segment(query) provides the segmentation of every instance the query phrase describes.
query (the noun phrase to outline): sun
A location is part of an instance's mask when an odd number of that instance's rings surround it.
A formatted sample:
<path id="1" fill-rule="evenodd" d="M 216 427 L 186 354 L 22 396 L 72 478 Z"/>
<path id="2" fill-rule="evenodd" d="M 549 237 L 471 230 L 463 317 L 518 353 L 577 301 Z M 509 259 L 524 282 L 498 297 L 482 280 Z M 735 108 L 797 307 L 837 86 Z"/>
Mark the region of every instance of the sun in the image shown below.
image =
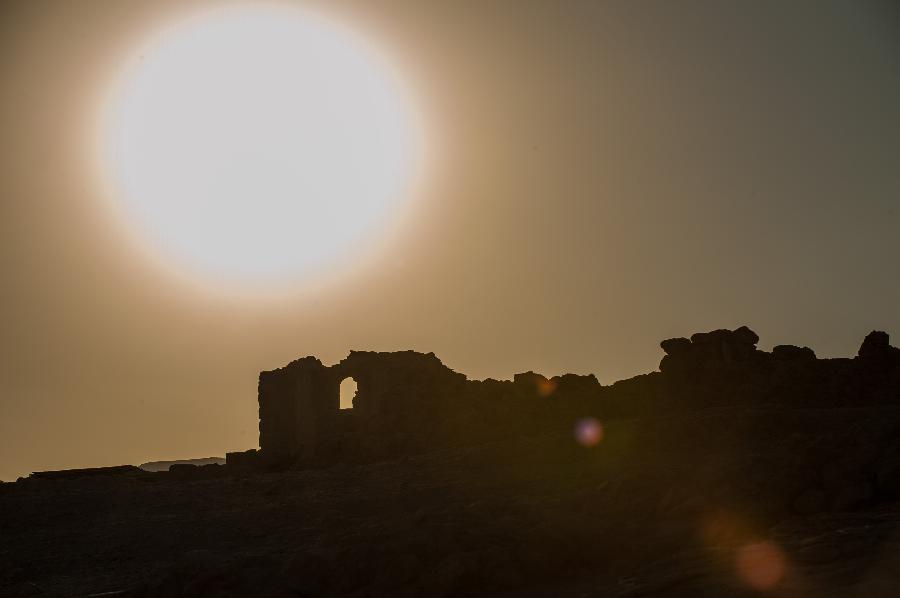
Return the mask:
<path id="1" fill-rule="evenodd" d="M 158 31 L 130 57 L 110 88 L 100 126 L 100 162 L 115 206 L 143 243 L 176 268 L 207 280 L 255 285 L 292 284 L 355 262 L 386 234 L 406 204 L 422 167 L 422 127 L 409 93 L 393 66 L 363 37 L 315 13 L 289 7 L 258 4 L 199 13 Z"/>

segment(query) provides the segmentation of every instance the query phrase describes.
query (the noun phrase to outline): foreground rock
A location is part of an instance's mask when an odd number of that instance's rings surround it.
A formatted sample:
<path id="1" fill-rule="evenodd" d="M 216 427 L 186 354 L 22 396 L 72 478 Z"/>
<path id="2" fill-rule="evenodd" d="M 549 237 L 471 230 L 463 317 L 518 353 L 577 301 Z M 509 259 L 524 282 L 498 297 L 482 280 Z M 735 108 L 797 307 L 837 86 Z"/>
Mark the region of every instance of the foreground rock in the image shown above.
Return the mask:
<path id="1" fill-rule="evenodd" d="M 331 369 L 310 359 L 260 380 L 261 417 L 268 422 L 265 401 L 289 410 L 302 431 L 276 421 L 294 436 L 250 453 L 229 454 L 229 465 L 177 465 L 161 473 L 115 469 L 75 475 L 39 475 L 0 487 L 0 596 L 83 596 L 99 594 L 142 597 L 233 596 L 754 596 L 900 596 L 900 358 L 885 334 L 869 335 L 854 359 L 820 360 L 808 348 L 783 345 L 764 353 L 752 331 L 741 328 L 664 341 L 661 371 L 603 387 L 592 376 L 521 374 L 512 381 L 470 381 L 446 369 L 435 356 L 416 354 L 354 354 L 359 394 L 353 411 L 322 416 L 304 409 L 350 370 Z M 292 453 L 268 453 L 273 446 L 294 446 Z M 391 362 L 383 372 L 374 366 L 383 359 Z M 299 420 L 308 414 L 318 428 Z"/>

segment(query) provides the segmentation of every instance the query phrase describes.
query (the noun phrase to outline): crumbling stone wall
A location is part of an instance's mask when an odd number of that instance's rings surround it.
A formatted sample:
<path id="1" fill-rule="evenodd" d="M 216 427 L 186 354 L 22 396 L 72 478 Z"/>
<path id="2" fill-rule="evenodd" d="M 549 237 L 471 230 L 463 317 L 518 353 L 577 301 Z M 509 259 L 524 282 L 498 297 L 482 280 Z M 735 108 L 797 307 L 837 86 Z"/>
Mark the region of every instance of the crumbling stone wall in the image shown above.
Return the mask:
<path id="1" fill-rule="evenodd" d="M 300 459 L 312 458 L 321 453 L 322 446 L 332 448 L 335 439 L 345 437 L 351 432 L 364 435 L 395 434 L 410 426 L 413 420 L 432 422 L 443 405 L 454 396 L 459 395 L 466 380 L 465 376 L 448 369 L 433 353 L 423 354 L 412 351 L 388 353 L 352 351 L 349 356 L 334 366 L 325 366 L 316 357 L 305 357 L 276 370 L 261 372 L 259 381 L 260 455 L 266 465 L 284 465 Z M 340 383 L 350 376 L 358 383 L 352 414 L 340 413 Z"/>
<path id="2" fill-rule="evenodd" d="M 312 356 L 299 359 L 279 369 L 259 374 L 260 452 L 229 454 L 229 462 L 246 469 L 253 462 L 267 466 L 285 466 L 295 463 L 351 458 L 388 456 L 454 444 L 485 441 L 515 435 L 532 434 L 569 427 L 580 418 L 640 417 L 674 411 L 724 405 L 750 405 L 770 403 L 801 406 L 856 406 L 868 403 L 900 402 L 900 350 L 891 346 L 886 332 L 869 333 L 854 359 L 817 359 L 811 348 L 780 345 L 768 352 L 757 349 L 758 335 L 744 325 L 734 330 L 719 330 L 661 341 L 664 355 L 659 370 L 603 387 L 594 376 L 565 375 L 548 378 L 535 372 L 518 373 L 512 381 L 471 381 L 444 365 L 433 353 L 352 351 L 347 358 L 329 368 Z M 358 388 L 352 410 L 340 411 L 340 383 L 349 376 L 356 380 Z"/>
<path id="3" fill-rule="evenodd" d="M 367 420 L 376 418 L 403 419 L 411 415 L 415 417 L 427 413 L 451 396 L 459 392 L 466 380 L 465 376 L 448 368 L 432 353 L 424 354 L 412 351 L 392 352 L 352 351 L 349 356 L 329 369 L 339 383 L 347 377 L 353 377 L 357 384 L 357 395 L 353 405 L 354 413 Z"/>
<path id="4" fill-rule="evenodd" d="M 303 455 L 303 451 L 318 444 L 321 436 L 333 432 L 336 417 L 335 413 L 339 408 L 339 381 L 335 382 L 331 370 L 314 357 L 304 357 L 276 370 L 261 372 L 258 386 L 260 443 L 261 453 L 266 462 L 272 465 L 285 464 Z"/>

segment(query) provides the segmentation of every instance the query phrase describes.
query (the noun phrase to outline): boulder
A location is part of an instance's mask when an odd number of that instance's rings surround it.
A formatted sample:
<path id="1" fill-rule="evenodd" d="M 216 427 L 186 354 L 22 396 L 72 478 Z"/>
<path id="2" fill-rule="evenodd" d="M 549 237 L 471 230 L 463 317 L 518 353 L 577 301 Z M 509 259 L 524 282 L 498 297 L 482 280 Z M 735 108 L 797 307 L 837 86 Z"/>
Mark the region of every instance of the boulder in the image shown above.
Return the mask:
<path id="1" fill-rule="evenodd" d="M 718 329 L 708 332 L 702 332 L 694 333 L 690 338 L 692 344 L 697 346 L 718 344 L 723 342 L 727 342 L 733 333 L 726 329 Z"/>
<path id="2" fill-rule="evenodd" d="M 759 336 L 753 331 L 746 326 L 742 326 L 733 331 L 731 338 L 736 342 L 743 344 L 756 345 L 759 341 Z"/>
<path id="3" fill-rule="evenodd" d="M 677 355 L 687 353 L 691 348 L 691 342 L 689 339 L 682 337 L 672 338 L 664 340 L 660 343 L 660 346 L 667 355 Z"/>
<path id="4" fill-rule="evenodd" d="M 660 365 L 661 371 L 685 374 L 727 363 L 743 362 L 748 360 L 756 353 L 756 344 L 760 337 L 746 326 L 742 326 L 734 331 L 723 329 L 693 334 L 690 339 L 680 338 L 667 339 L 660 344 L 666 353 Z"/>
<path id="5" fill-rule="evenodd" d="M 772 356 L 775 360 L 782 361 L 809 361 L 817 359 L 814 351 L 808 347 L 801 347 L 790 345 L 776 345 L 772 351 Z"/>
<path id="6" fill-rule="evenodd" d="M 891 347 L 889 343 L 889 336 L 886 332 L 880 331 L 871 331 L 865 338 L 858 352 L 859 358 L 864 360 L 879 359 L 891 353 Z"/>

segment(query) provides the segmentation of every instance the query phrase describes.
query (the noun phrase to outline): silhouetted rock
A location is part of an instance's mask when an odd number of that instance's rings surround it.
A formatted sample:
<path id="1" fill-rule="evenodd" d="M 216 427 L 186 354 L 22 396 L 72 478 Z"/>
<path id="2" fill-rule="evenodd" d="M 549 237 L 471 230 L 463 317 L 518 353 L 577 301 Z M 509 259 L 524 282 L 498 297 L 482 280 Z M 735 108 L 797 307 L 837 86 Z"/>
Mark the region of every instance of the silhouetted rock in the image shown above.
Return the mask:
<path id="1" fill-rule="evenodd" d="M 733 331 L 731 334 L 732 339 L 739 344 L 755 346 L 759 341 L 759 336 L 753 331 L 746 326 L 741 326 Z"/>
<path id="2" fill-rule="evenodd" d="M 892 348 L 889 343 L 889 335 L 882 331 L 871 331 L 865 338 L 859 350 L 858 355 L 862 360 L 880 360 L 892 354 Z"/>
<path id="3" fill-rule="evenodd" d="M 226 465 L 173 463 L 167 472 L 149 473 L 130 466 L 39 473 L 0 488 L 0 595 L 117 595 L 150 598 L 201 596 L 438 596 L 523 595 L 748 595 L 732 564 L 740 546 L 767 541 L 785 553 L 789 567 L 802 566 L 802 579 L 811 593 L 826 587 L 830 595 L 897 595 L 900 582 L 871 573 L 894 552 L 900 526 L 900 360 L 885 333 L 870 333 L 855 358 L 818 359 L 810 348 L 779 344 L 770 352 L 757 349 L 757 334 L 744 327 L 664 340 L 660 370 L 604 386 L 593 375 L 522 373 L 509 380 L 468 380 L 431 354 L 355 352 L 331 367 L 310 356 L 259 376 L 260 449 L 226 454 Z M 339 385 L 349 375 L 359 385 L 352 409 L 339 409 Z M 870 590 L 873 578 L 887 590 Z"/>
<path id="4" fill-rule="evenodd" d="M 559 376 L 553 376 L 549 381 L 553 386 L 553 392 L 558 392 L 563 396 L 580 396 L 590 395 L 599 391 L 601 386 L 596 377 L 592 374 L 587 375 L 567 374 Z"/>
<path id="5" fill-rule="evenodd" d="M 233 468 L 310 465 L 361 459 L 380 459 L 437 448 L 533 433 L 549 425 L 569 428 L 584 417 L 606 418 L 651 415 L 654 409 L 686 409 L 770 401 L 800 405 L 833 405 L 896 399 L 900 388 L 900 373 L 891 377 L 892 365 L 900 362 L 885 333 L 874 332 L 866 338 L 857 360 L 818 360 L 810 348 L 779 344 L 769 353 L 756 349 L 759 336 L 745 325 L 733 330 L 722 329 L 661 341 L 665 355 L 660 364 L 661 377 L 651 374 L 603 387 L 594 376 L 567 374 L 550 378 L 532 371 L 516 374 L 512 381 L 472 381 L 444 366 L 436 356 L 408 351 L 394 353 L 354 352 L 338 364 L 328 367 L 312 356 L 297 360 L 278 370 L 260 373 L 260 454 L 228 455 Z M 339 384 L 351 375 L 359 385 L 352 410 L 339 410 Z"/>
<path id="6" fill-rule="evenodd" d="M 700 372 L 719 368 L 724 364 L 730 364 L 747 361 L 755 357 L 758 353 L 755 346 L 759 339 L 757 335 L 745 325 L 733 331 L 724 329 L 694 334 L 688 339 L 681 338 L 669 339 L 662 342 L 661 346 L 667 354 L 660 363 L 660 371 L 678 376 L 693 376 Z"/>
<path id="7" fill-rule="evenodd" d="M 799 347 L 791 345 L 778 345 L 773 348 L 772 355 L 774 359 L 779 360 L 786 361 L 803 360 L 801 361 L 815 360 L 816 356 L 813 350 L 807 347 Z"/>
<path id="8" fill-rule="evenodd" d="M 659 344 L 666 354 L 671 355 L 676 355 L 688 352 L 691 348 L 691 340 L 683 337 L 666 339 Z"/>

